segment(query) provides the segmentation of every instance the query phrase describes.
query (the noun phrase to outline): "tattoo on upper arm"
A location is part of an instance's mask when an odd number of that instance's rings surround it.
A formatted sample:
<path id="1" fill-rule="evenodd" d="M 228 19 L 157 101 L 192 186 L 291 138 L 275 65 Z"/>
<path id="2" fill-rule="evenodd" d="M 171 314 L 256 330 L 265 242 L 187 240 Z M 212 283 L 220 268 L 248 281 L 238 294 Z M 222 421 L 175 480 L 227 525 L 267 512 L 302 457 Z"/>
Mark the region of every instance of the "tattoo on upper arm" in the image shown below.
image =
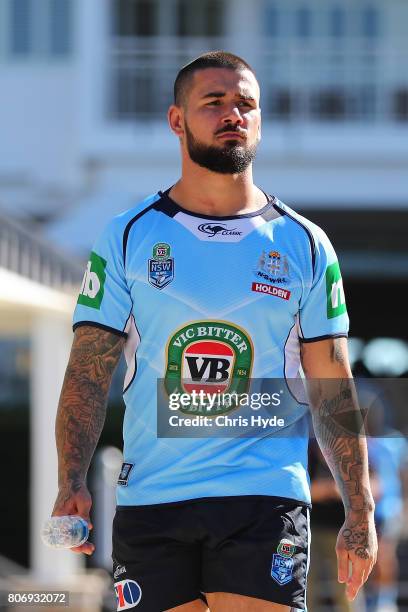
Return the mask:
<path id="1" fill-rule="evenodd" d="M 90 326 L 81 326 L 76 331 L 69 361 L 61 393 L 56 424 L 56 436 L 59 455 L 60 480 L 69 481 L 73 488 L 83 481 L 104 424 L 107 400 L 111 379 L 124 345 L 125 339 L 115 334 Z"/>
<path id="2" fill-rule="evenodd" d="M 347 355 L 345 355 L 343 338 L 334 338 L 330 348 L 330 357 L 332 362 L 336 362 L 343 366 L 347 363 Z"/>

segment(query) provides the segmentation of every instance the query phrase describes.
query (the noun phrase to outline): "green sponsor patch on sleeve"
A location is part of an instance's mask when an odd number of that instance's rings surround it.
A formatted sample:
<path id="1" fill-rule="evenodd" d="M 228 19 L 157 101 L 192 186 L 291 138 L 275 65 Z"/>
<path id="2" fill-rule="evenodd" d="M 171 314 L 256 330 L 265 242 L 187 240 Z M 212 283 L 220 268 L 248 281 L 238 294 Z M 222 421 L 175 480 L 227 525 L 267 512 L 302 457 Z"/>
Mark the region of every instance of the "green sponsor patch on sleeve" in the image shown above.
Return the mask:
<path id="1" fill-rule="evenodd" d="M 100 308 L 104 293 L 104 287 L 106 276 L 105 270 L 107 261 L 94 252 L 92 252 L 85 271 L 78 299 L 78 304 L 79 304 L 98 309 Z"/>
<path id="2" fill-rule="evenodd" d="M 337 261 L 327 267 L 326 272 L 326 282 L 327 304 L 327 318 L 331 319 L 347 312 L 346 308 L 345 297 L 342 278 L 338 262 Z"/>

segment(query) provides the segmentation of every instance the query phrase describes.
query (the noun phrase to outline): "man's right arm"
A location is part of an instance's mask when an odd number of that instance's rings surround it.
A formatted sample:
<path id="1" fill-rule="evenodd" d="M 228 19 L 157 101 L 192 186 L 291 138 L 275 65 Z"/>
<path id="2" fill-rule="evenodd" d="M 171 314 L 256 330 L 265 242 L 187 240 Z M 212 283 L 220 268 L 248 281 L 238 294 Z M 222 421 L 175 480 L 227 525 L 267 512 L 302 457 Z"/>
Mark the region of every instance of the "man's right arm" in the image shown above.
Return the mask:
<path id="1" fill-rule="evenodd" d="M 118 363 L 126 338 L 93 326 L 83 325 L 76 329 L 73 343 L 60 397 L 56 421 L 56 441 L 58 457 L 58 494 L 53 511 L 53 515 L 77 514 L 89 520 L 89 513 L 92 499 L 86 486 L 86 475 L 94 452 L 104 425 L 108 395 L 113 373 Z M 93 544 L 86 543 L 73 551 L 93 554 Z"/>

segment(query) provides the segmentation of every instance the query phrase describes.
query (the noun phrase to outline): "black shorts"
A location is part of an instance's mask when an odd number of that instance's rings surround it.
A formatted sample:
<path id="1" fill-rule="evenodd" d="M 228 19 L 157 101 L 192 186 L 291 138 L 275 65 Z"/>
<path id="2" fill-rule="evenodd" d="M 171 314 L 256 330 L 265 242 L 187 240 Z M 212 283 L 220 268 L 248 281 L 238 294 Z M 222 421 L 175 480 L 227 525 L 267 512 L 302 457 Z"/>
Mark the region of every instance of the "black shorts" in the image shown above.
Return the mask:
<path id="1" fill-rule="evenodd" d="M 114 583 L 118 606 L 117 610 L 136 608 L 138 612 L 159 612 L 200 598 L 205 601 L 204 592 L 229 592 L 267 600 L 304 610 L 306 581 L 309 555 L 309 508 L 294 500 L 265 496 L 236 496 L 228 497 L 206 498 L 154 505 L 136 506 L 118 506 L 113 523 L 113 563 Z"/>

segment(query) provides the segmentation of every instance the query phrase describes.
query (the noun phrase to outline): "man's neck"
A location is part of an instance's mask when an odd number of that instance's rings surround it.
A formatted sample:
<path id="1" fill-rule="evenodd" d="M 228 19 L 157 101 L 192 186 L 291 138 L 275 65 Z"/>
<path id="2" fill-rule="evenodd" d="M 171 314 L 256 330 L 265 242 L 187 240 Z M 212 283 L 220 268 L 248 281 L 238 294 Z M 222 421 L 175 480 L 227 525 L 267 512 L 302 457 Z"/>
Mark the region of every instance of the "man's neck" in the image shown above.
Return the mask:
<path id="1" fill-rule="evenodd" d="M 253 184 L 251 168 L 239 175 L 227 175 L 215 173 L 201 168 L 193 173 L 183 174 L 179 181 L 173 186 L 169 193 L 171 199 L 188 211 L 209 216 L 232 216 L 254 212 L 265 206 L 267 199 L 264 193 Z"/>

